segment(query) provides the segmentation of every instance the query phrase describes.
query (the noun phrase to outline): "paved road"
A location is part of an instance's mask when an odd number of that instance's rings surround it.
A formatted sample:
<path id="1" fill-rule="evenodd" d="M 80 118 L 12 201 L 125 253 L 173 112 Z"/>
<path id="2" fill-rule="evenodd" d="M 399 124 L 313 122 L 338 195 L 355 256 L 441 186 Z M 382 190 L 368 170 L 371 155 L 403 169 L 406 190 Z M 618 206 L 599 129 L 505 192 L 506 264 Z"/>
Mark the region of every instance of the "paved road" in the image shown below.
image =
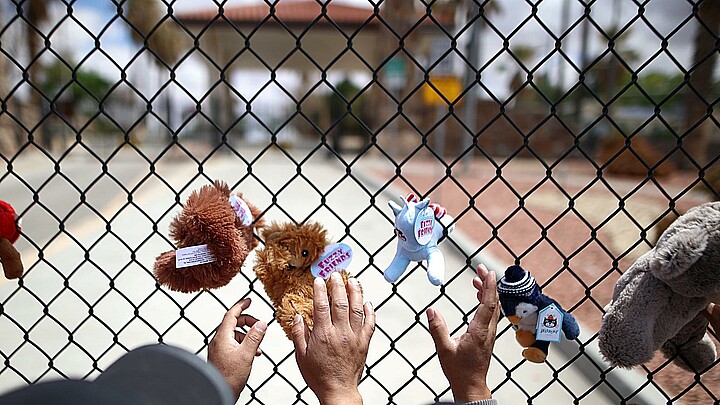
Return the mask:
<path id="1" fill-rule="evenodd" d="M 10 176 L 0 181 L 0 198 L 11 200 L 24 214 L 24 235 L 43 248 L 42 255 L 26 240 L 18 243 L 29 271 L 20 283 L 10 280 L 1 285 L 0 354 L 6 361 L 0 370 L 0 392 L 37 380 L 60 376 L 93 377 L 128 349 L 160 340 L 205 355 L 203 347 L 228 306 L 246 295 L 254 300 L 250 313 L 264 320 L 273 318 L 261 285 L 253 280 L 251 256 L 239 276 L 219 290 L 191 295 L 168 292 L 155 286 L 150 270 L 157 254 L 172 248 L 164 236 L 171 218 L 180 210 L 175 201 L 175 190 L 180 190 L 181 200 L 208 180 L 200 176 L 197 163 L 175 152 L 152 168 L 159 174 L 141 182 L 151 168 L 131 150 L 126 150 L 110 163 L 110 173 L 122 186 L 102 173 L 102 166 L 87 155 L 73 154 L 61 163 L 59 174 L 38 155 L 24 156 L 12 169 L 23 181 Z M 242 158 L 227 154 L 210 158 L 201 166 L 204 174 L 233 184 L 266 212 L 268 220 L 318 220 L 326 226 L 332 238 L 355 247 L 355 258 L 349 270 L 358 276 L 378 315 L 378 325 L 368 358 L 369 374 L 360 387 L 368 403 L 385 403 L 391 395 L 396 404 L 428 403 L 447 389 L 422 313 L 429 304 L 443 312 L 452 330 L 461 330 L 464 319 L 476 303 L 464 257 L 445 246 L 449 283 L 441 290 L 429 284 L 421 267 L 408 273 L 395 287 L 383 280 L 381 270 L 391 260 L 395 249 L 385 194 L 367 195 L 367 185 L 348 176 L 345 165 L 325 159 L 324 152 L 309 157 L 301 150 L 293 158 L 303 163 L 300 171 L 289 157 L 274 149 L 262 154 L 256 149 L 242 150 Z M 569 361 L 553 350 L 548 365 L 520 364 L 520 349 L 508 333 L 498 341 L 490 384 L 499 387 L 495 395 L 504 403 L 524 402 L 528 393 L 540 392 L 534 402 L 568 403 L 594 385 L 572 366 L 559 371 L 560 384 L 552 378 L 553 371 Z M 295 402 L 299 393 L 303 401 L 315 403 L 314 395 L 305 388 L 292 357 L 292 345 L 275 323 L 271 323 L 263 346 L 264 356 L 258 359 L 249 383 L 260 402 L 278 404 Z M 583 403 L 608 403 L 597 389 L 583 399 Z M 27 187 L 38 190 L 39 204 L 31 205 L 33 194 Z M 250 390 L 244 391 L 241 402 L 250 402 Z M 512 380 L 506 380 L 506 368 L 512 368 Z M 86 203 L 75 210 L 84 193 Z M 125 190 L 132 190 L 130 205 Z"/>
<path id="2" fill-rule="evenodd" d="M 25 251 L 32 248 L 28 238 L 41 248 L 60 232 L 58 225 L 60 223 L 69 228 L 75 228 L 98 215 L 87 208 L 89 205 L 102 213 L 120 199 L 127 201 L 127 193 L 120 187 L 126 187 L 136 184 L 141 177 L 147 175 L 147 165 L 139 164 L 139 159 L 130 159 L 126 156 L 114 159 L 103 174 L 102 164 L 92 157 L 72 155 L 72 158 L 64 159 L 57 165 L 40 153 L 23 153 L 22 157 L 12 162 L 12 169 L 0 182 L 0 197 L 11 202 L 23 216 L 22 221 L 25 237 L 18 241 L 18 250 Z M 82 198 L 87 203 L 82 206 Z"/>

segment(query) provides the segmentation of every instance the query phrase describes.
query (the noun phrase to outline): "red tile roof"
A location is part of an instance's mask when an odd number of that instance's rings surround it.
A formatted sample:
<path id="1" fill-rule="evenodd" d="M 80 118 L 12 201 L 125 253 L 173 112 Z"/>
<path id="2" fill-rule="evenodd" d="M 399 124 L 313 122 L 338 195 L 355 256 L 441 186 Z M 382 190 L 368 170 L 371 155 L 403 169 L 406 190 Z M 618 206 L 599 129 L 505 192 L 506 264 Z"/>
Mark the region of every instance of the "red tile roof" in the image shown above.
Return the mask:
<path id="1" fill-rule="evenodd" d="M 274 6 L 274 17 L 285 23 L 309 23 L 317 19 L 321 14 L 321 4 L 314 0 L 277 0 Z M 378 22 L 373 18 L 374 10 L 370 8 L 350 6 L 329 1 L 325 6 L 327 17 L 338 24 L 362 24 L 369 20 L 374 23 Z M 232 6 L 223 9 L 222 15 L 230 21 L 237 23 L 257 23 L 262 21 L 272 13 L 270 7 L 267 3 L 255 4 L 257 5 L 239 6 Z M 220 13 L 219 8 L 214 7 L 209 9 L 178 13 L 178 20 L 188 23 L 206 23 L 217 17 Z M 328 22 L 323 17 L 319 22 Z"/>
<path id="2" fill-rule="evenodd" d="M 273 16 L 268 19 L 272 22 L 279 20 L 287 24 L 295 24 L 308 25 L 317 19 L 322 13 L 321 2 L 314 0 L 274 0 Z M 335 2 L 329 0 L 324 3 L 326 8 L 325 17 L 320 18 L 316 23 L 321 24 L 329 24 L 328 18 L 338 25 L 346 25 L 376 24 L 380 23 L 373 8 L 352 6 Z M 234 23 L 243 23 L 256 24 L 268 18 L 271 14 L 270 6 L 265 2 L 257 4 L 242 6 L 234 6 L 223 8 L 222 15 L 228 20 Z M 205 24 L 220 16 L 219 6 L 207 9 L 177 13 L 178 20 L 186 23 Z M 435 16 L 442 25 L 448 25 L 452 23 L 451 19 L 446 16 Z M 430 19 L 424 19 L 423 24 L 431 23 Z M 422 13 L 417 17 L 422 19 Z"/>

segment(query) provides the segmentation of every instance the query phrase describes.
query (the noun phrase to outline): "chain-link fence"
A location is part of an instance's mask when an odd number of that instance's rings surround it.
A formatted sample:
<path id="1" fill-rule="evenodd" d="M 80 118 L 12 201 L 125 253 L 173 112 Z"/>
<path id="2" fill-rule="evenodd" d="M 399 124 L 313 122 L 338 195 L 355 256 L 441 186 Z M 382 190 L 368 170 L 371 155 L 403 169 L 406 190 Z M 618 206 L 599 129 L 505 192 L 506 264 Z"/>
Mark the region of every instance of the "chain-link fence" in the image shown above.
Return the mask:
<path id="1" fill-rule="evenodd" d="M 650 246 L 672 217 L 701 202 L 717 199 L 718 124 L 717 107 L 720 91 L 716 68 L 720 8 L 718 0 L 631 1 L 599 0 L 351 1 L 279 0 L 272 2 L 161 0 L 69 1 L 13 0 L 0 4 L 0 152 L 7 169 L 0 178 L 0 199 L 13 203 L 22 221 L 22 236 L 16 244 L 26 268 L 23 278 L 0 282 L 0 387 L 2 391 L 52 378 L 93 378 L 127 350 L 152 341 L 177 345 L 202 356 L 226 308 L 242 297 L 254 298 L 250 312 L 260 319 L 272 320 L 272 308 L 252 269 L 252 254 L 235 280 L 221 289 L 193 294 L 174 293 L 156 284 L 151 269 L 157 254 L 174 248 L 166 230 L 190 192 L 214 180 L 224 180 L 262 210 L 267 221 L 321 221 L 334 240 L 350 244 L 356 253 L 349 271 L 356 274 L 377 311 L 378 323 L 360 388 L 368 403 L 427 403 L 452 396 L 437 361 L 422 312 L 431 305 L 443 312 L 454 334 L 463 329 L 476 306 L 470 283 L 473 265 L 482 261 L 497 271 L 516 262 L 531 271 L 541 285 L 579 320 L 584 331 L 578 340 L 553 346 L 547 362 L 539 366 L 524 361 L 507 321 L 502 321 L 489 379 L 494 395 L 504 403 L 605 403 L 718 402 L 718 373 L 713 367 L 697 375 L 682 371 L 660 356 L 634 372 L 622 373 L 601 362 L 596 345 L 600 319 L 617 277 Z M 393 225 L 387 200 L 410 191 L 444 205 L 455 219 L 456 231 L 443 243 L 448 271 L 442 288 L 429 285 L 423 264 L 410 269 L 395 285 L 383 281 L 382 272 L 394 255 Z M 316 401 L 297 371 L 291 345 L 273 321 L 241 403 L 312 403 Z"/>

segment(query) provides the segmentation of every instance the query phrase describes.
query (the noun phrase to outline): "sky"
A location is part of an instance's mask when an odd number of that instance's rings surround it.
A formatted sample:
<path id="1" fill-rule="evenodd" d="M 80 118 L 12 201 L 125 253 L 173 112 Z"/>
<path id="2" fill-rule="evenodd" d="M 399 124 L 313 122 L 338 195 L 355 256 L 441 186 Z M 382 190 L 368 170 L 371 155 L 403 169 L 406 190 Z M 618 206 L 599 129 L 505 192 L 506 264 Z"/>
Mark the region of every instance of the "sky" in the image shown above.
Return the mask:
<path id="1" fill-rule="evenodd" d="M 137 57 L 138 46 L 131 43 L 127 25 L 117 18 L 117 7 L 113 0 L 75 0 L 68 8 L 56 1 L 49 26 L 59 26 L 50 36 L 53 49 L 82 63 L 83 67 L 97 72 L 114 82 L 120 80 L 121 68 L 128 66 L 127 73 L 133 84 L 150 98 L 167 79 L 167 74 L 153 69 L 149 57 Z M 554 40 L 545 30 L 557 33 L 564 31 L 561 17 L 564 5 L 568 7 L 568 22 L 571 26 L 582 16 L 583 10 L 580 0 L 491 0 L 499 4 L 501 11 L 489 17 L 490 26 L 485 29 L 481 44 L 481 63 L 493 59 L 482 81 L 499 97 L 507 96 L 507 83 L 517 68 L 516 64 L 503 50 L 503 37 L 512 34 L 509 40 L 510 49 L 520 46 L 533 48 L 536 56 L 529 66 L 535 66 L 554 49 Z M 637 4 L 623 0 L 598 0 L 592 5 L 591 18 L 602 28 L 618 25 L 622 26 L 635 19 L 624 46 L 633 49 L 640 57 L 631 67 L 638 68 L 661 49 L 662 37 L 672 34 L 668 39 L 668 47 L 673 57 L 686 67 L 690 64 L 695 25 L 693 21 L 678 29 L 691 14 L 692 5 L 688 1 L 676 0 L 648 0 L 641 17 Z M 181 105 L 192 104 L 192 97 L 201 97 L 207 90 L 210 80 L 202 61 L 197 57 L 190 57 L 177 67 L 177 81 L 189 94 L 175 88 L 172 93 Z M 233 84 L 244 95 L 251 98 L 268 80 L 268 72 L 245 72 L 233 78 Z M 575 61 L 580 61 L 580 28 L 578 24 L 563 41 L 563 50 Z M 217 5 L 211 0 L 177 0 L 172 4 L 175 12 L 212 8 L 217 9 Z M 662 53 L 653 62 L 644 67 L 643 71 L 660 70 L 669 73 L 681 72 L 669 56 Z M 554 83 L 559 80 L 558 67 L 564 63 L 557 55 L 541 63 L 539 72 L 547 72 Z M 256 107 L 262 108 L 265 103 L 272 106 L 283 93 L 272 85 L 258 98 Z M 594 26 L 590 34 L 591 39 L 589 52 L 591 59 L 607 48 Z M 564 71 L 563 84 L 568 86 L 577 80 L 577 75 L 567 63 Z M 362 7 L 372 7 L 371 0 L 330 0 Z M 290 72 L 283 72 L 278 79 L 284 83 L 291 83 L 300 77 Z M 254 3 L 254 0 L 227 0 L 225 7 Z M 353 77 L 360 84 L 371 79 L 368 74 Z M 531 16 L 531 3 L 537 6 L 537 19 Z M 96 49 L 94 36 L 99 37 L 100 47 Z M 518 30 L 518 26 L 525 20 L 529 20 Z M 6 31 L 4 35 L 11 35 L 12 31 Z M 5 20 L 9 11 L 5 8 Z M 3 44 L 9 43 L 3 37 Z"/>

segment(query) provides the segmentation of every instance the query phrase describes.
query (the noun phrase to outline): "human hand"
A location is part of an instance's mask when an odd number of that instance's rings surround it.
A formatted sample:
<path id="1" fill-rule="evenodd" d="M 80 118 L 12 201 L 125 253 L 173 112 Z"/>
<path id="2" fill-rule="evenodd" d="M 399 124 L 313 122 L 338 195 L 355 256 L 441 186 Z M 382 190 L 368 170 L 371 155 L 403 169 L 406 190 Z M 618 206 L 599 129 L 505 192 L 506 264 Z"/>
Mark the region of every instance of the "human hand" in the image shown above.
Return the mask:
<path id="1" fill-rule="evenodd" d="M 295 317 L 291 334 L 295 347 L 296 358 L 300 371 L 308 386 L 316 395 L 322 405 L 339 404 L 362 404 L 362 399 L 358 390 L 358 385 L 366 360 L 369 343 L 375 328 L 375 313 L 370 303 L 363 304 L 360 286 L 355 278 L 348 278 L 347 290 L 339 273 L 335 272 L 331 276 L 331 288 L 332 308 L 329 303 L 325 281 L 320 278 L 315 278 L 313 286 L 313 329 L 309 330 L 300 314 Z"/>
<path id="2" fill-rule="evenodd" d="M 220 372 L 231 387 L 237 401 L 249 378 L 254 357 L 261 354 L 259 346 L 265 335 L 267 324 L 251 316 L 241 313 L 250 306 L 252 300 L 248 298 L 238 302 L 228 310 L 208 347 L 208 362 L 214 365 Z M 249 325 L 250 329 L 246 335 L 235 328 Z"/>
<path id="3" fill-rule="evenodd" d="M 496 335 L 496 330 L 499 314 L 499 310 L 495 272 L 489 272 L 485 266 L 481 264 L 477 269 L 478 277 L 473 278 L 473 286 L 478 290 L 477 298 L 480 303 L 473 318 L 469 324 L 467 332 L 455 338 L 450 337 L 447 326 L 442 316 L 437 310 L 430 308 L 426 311 L 428 319 L 430 333 L 434 342 L 442 369 L 449 382 L 455 401 L 460 402 L 468 402 L 491 398 L 491 393 L 487 386 L 486 379 Z"/>

